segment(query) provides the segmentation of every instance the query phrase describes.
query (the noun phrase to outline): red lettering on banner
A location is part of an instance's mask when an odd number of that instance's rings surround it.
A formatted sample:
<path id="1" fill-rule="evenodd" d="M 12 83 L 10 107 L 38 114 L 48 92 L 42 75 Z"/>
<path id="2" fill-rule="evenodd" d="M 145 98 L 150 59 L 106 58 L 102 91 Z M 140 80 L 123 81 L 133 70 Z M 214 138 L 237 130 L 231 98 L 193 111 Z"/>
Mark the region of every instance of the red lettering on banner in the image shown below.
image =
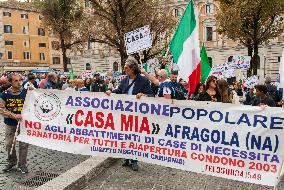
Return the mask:
<path id="1" fill-rule="evenodd" d="M 107 119 L 105 126 L 105 129 L 110 128 L 113 130 L 115 130 L 114 125 L 113 117 L 112 113 L 109 113 Z"/>
<path id="2" fill-rule="evenodd" d="M 83 137 L 74 136 L 74 142 L 77 142 L 81 144 L 89 144 L 89 141 L 90 139 L 86 137 L 87 138 Z"/>
<path id="3" fill-rule="evenodd" d="M 82 126 L 83 124 L 83 120 L 79 120 L 79 115 L 83 116 L 84 114 L 83 110 L 78 110 L 75 114 L 75 124 L 78 126 Z"/>
<path id="4" fill-rule="evenodd" d="M 126 142 L 121 142 L 121 148 L 126 148 Z"/>
<path id="5" fill-rule="evenodd" d="M 26 128 L 37 129 L 37 130 L 41 129 L 41 123 L 40 122 L 36 122 L 30 121 L 25 120 L 25 126 Z"/>
<path id="6" fill-rule="evenodd" d="M 150 134 L 150 131 L 147 117 L 143 117 L 142 122 L 139 133 L 143 133 L 144 131 L 148 134 Z"/>
<path id="7" fill-rule="evenodd" d="M 84 110 L 78 110 L 75 114 L 75 122 L 76 126 L 80 127 L 84 126 L 85 127 L 92 127 L 108 129 L 109 128 L 113 130 L 115 130 L 113 118 L 112 112 L 107 115 L 107 118 L 103 118 L 105 117 L 104 113 L 100 112 L 97 112 L 95 115 L 95 119 L 92 111 L 88 111 L 86 115 L 85 114 L 83 111 Z M 96 123 L 95 121 L 96 119 Z"/>
<path id="8" fill-rule="evenodd" d="M 47 139 L 62 141 L 71 142 L 71 140 L 70 135 L 59 134 L 50 132 L 51 133 L 46 132 L 30 130 L 27 130 L 27 134 L 28 136 L 40 138 Z"/>
<path id="9" fill-rule="evenodd" d="M 181 157 L 182 158 L 187 158 L 187 154 L 186 151 L 177 149 L 169 148 L 165 147 L 161 147 L 150 145 L 142 144 L 134 142 L 130 142 L 128 148 L 131 149 L 145 152 L 149 151 L 148 152 L 162 155 L 169 156 Z"/>
<path id="10" fill-rule="evenodd" d="M 94 123 L 92 113 L 92 111 L 88 111 L 85 122 L 84 121 L 84 126 L 87 127 L 87 125 L 91 125 L 89 126 L 94 127 Z"/>
<path id="11" fill-rule="evenodd" d="M 128 118 L 126 115 L 122 114 L 121 117 L 121 131 L 139 132 L 140 133 L 146 132 L 146 134 L 150 134 L 150 130 L 149 123 L 147 117 L 143 117 L 141 123 L 140 128 L 139 125 L 139 121 L 138 116 L 129 115 Z M 135 127 L 135 129 L 133 129 L 133 128 L 133 123 Z M 133 120 L 134 118 L 134 122 Z"/>
<path id="12" fill-rule="evenodd" d="M 97 112 L 96 114 L 96 118 L 98 122 L 95 122 L 95 126 L 98 128 L 103 128 L 104 124 L 104 119 L 103 121 L 104 114 L 101 112 Z"/>
<path id="13" fill-rule="evenodd" d="M 126 116 L 127 118 L 127 116 L 123 114 L 121 116 L 121 131 L 132 131 L 133 125 L 133 115 L 129 115 L 127 120 Z M 138 131 L 137 129 L 136 133 Z"/>

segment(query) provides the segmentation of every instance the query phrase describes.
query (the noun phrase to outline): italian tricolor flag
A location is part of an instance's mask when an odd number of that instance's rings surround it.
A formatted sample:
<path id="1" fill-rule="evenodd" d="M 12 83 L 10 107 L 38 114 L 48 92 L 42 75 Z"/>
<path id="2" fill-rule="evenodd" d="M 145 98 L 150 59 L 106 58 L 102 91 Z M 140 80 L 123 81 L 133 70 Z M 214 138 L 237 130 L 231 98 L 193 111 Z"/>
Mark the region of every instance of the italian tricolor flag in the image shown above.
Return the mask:
<path id="1" fill-rule="evenodd" d="M 179 69 L 179 77 L 189 82 L 189 87 L 188 91 L 190 96 L 194 92 L 197 85 L 199 84 L 201 76 L 201 65 L 200 50 L 199 43 L 198 28 L 195 15 L 193 0 L 191 0 L 186 9 L 182 17 L 170 44 L 170 49 L 172 53 L 174 61 L 178 65 Z"/>

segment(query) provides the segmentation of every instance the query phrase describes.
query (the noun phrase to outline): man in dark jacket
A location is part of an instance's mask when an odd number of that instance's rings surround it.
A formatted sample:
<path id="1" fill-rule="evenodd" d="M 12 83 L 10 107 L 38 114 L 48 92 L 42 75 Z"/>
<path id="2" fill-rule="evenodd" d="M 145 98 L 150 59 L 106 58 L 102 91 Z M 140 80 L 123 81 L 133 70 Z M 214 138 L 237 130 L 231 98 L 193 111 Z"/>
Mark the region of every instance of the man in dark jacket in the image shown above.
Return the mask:
<path id="1" fill-rule="evenodd" d="M 93 84 L 91 86 L 91 91 L 94 92 L 106 92 L 107 88 L 107 86 L 105 85 L 103 80 L 101 80 L 100 75 L 100 73 L 95 73 L 94 76 L 95 78 Z"/>
<path id="2" fill-rule="evenodd" d="M 272 107 L 276 107 L 275 101 L 269 96 L 267 94 L 268 91 L 266 86 L 264 85 L 257 85 L 255 86 L 256 92 L 256 96 L 252 102 L 252 106 L 259 106 L 266 105 Z"/>
<path id="3" fill-rule="evenodd" d="M 150 83 L 150 82 L 146 77 L 142 76 L 141 77 L 141 72 L 138 63 L 136 59 L 132 57 L 129 57 L 126 61 L 124 68 L 125 74 L 126 72 L 127 77 L 122 80 L 118 88 L 112 91 L 112 93 L 121 94 L 135 95 L 138 99 L 142 96 L 148 96 L 153 97 L 154 95 L 151 88 Z M 123 164 L 123 166 L 131 166 L 131 168 L 135 171 L 139 170 L 138 169 L 138 161 L 136 160 L 132 160 L 126 159 Z M 110 90 L 105 93 L 109 95 L 110 95 L 111 91 Z"/>

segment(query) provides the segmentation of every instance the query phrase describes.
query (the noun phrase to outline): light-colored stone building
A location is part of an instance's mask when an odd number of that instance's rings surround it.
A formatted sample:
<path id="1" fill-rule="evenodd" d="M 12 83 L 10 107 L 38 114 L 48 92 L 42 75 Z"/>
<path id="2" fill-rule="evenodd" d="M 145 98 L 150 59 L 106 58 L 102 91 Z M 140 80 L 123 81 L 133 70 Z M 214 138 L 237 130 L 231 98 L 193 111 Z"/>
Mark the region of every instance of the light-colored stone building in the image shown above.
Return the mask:
<path id="1" fill-rule="evenodd" d="M 247 49 L 236 42 L 230 40 L 223 35 L 219 35 L 216 31 L 216 23 L 215 16 L 219 8 L 218 1 L 214 0 L 194 0 L 195 7 L 198 12 L 199 31 L 200 41 L 200 46 L 203 41 L 207 49 L 208 56 L 211 61 L 213 66 L 226 63 L 229 57 L 235 55 L 247 55 Z M 272 77 L 273 80 L 277 80 L 279 68 L 279 64 L 284 46 L 284 36 L 282 33 L 277 39 L 272 39 L 268 45 L 262 45 L 259 51 L 260 61 L 260 66 L 258 69 L 258 75 L 260 79 L 264 78 L 268 75 Z M 173 0 L 168 3 L 172 8 L 173 15 L 178 19 L 184 11 L 189 1 L 190 0 Z"/>

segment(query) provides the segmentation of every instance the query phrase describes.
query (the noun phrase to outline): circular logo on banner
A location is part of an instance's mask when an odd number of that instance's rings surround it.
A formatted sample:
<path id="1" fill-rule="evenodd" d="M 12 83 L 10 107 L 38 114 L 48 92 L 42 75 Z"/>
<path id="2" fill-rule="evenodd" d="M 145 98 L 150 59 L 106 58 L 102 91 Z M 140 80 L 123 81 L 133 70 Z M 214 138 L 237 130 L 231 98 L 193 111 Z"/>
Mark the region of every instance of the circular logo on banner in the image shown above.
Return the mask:
<path id="1" fill-rule="evenodd" d="M 41 95 L 35 100 L 34 108 L 35 106 L 35 115 L 39 120 L 44 121 L 48 121 L 52 120 L 58 116 L 61 110 L 61 103 L 59 99 L 55 94 L 51 93 L 45 93 Z"/>

